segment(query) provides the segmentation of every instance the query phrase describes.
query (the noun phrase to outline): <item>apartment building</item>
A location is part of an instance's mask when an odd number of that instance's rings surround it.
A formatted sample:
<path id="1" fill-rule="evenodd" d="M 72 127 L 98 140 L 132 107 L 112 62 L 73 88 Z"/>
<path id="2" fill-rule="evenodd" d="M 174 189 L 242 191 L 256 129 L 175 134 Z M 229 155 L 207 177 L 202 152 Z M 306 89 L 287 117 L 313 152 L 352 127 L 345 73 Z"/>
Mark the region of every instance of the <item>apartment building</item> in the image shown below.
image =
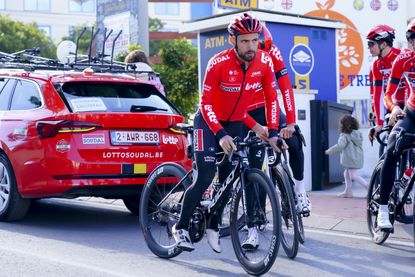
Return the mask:
<path id="1" fill-rule="evenodd" d="M 68 35 L 74 25 L 75 26 L 85 24 L 92 25 L 95 23 L 96 17 L 96 0 L 0 0 L 0 14 L 5 15 L 9 15 L 12 19 L 26 23 L 36 22 L 39 28 L 44 31 L 46 35 L 51 36 L 54 42 L 58 43 L 62 38 L 64 36 Z"/>

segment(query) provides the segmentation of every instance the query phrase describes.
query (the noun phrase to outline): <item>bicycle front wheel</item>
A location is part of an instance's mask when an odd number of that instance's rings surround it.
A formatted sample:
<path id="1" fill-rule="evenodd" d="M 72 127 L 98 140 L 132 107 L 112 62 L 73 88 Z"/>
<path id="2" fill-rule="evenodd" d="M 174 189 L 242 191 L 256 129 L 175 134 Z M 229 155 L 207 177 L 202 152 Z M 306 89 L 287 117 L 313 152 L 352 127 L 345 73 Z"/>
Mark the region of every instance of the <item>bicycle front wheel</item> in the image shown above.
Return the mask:
<path id="1" fill-rule="evenodd" d="M 281 166 L 276 166 L 278 167 L 273 168 L 274 171 L 272 175 L 276 186 L 277 192 L 280 197 L 281 215 L 281 224 L 282 228 L 281 237 L 281 243 L 286 254 L 290 259 L 294 259 L 297 255 L 299 243 L 299 230 L 297 213 L 295 204 L 294 195 L 292 189 L 291 184 L 288 179 L 284 170 Z"/>
<path id="2" fill-rule="evenodd" d="M 257 169 L 250 169 L 246 172 L 245 179 L 245 184 L 238 183 L 232 202 L 230 213 L 230 232 L 234 251 L 239 262 L 246 272 L 253 275 L 262 275 L 269 271 L 274 263 L 278 253 L 280 241 L 281 219 L 279 202 L 279 198 L 274 187 L 269 179 L 264 173 Z M 256 235 L 255 240 L 256 248 L 247 249 L 242 247 L 253 231 Z M 247 204 L 242 196 L 243 191 L 242 186 L 245 186 L 245 191 L 251 191 L 254 197 L 250 197 L 249 209 L 247 209 Z M 239 228 L 238 220 L 242 217 L 245 218 L 247 223 L 247 228 Z"/>
<path id="3" fill-rule="evenodd" d="M 179 220 L 181 209 L 181 204 L 185 190 L 191 183 L 191 176 L 187 175 L 183 167 L 174 163 L 165 163 L 154 169 L 149 176 L 146 182 L 141 196 L 139 213 L 140 225 L 148 248 L 156 255 L 162 258 L 171 258 L 180 254 L 181 250 L 177 248 L 172 233 L 172 226 Z"/>
<path id="4" fill-rule="evenodd" d="M 373 241 L 377 244 L 381 244 L 386 241 L 389 235 L 389 232 L 382 231 L 377 225 L 377 216 L 379 211 L 380 191 L 380 172 L 382 168 L 383 164 L 383 160 L 380 160 L 376 166 L 374 171 L 373 171 L 369 185 L 367 199 L 367 221 L 369 232 L 371 236 Z"/>

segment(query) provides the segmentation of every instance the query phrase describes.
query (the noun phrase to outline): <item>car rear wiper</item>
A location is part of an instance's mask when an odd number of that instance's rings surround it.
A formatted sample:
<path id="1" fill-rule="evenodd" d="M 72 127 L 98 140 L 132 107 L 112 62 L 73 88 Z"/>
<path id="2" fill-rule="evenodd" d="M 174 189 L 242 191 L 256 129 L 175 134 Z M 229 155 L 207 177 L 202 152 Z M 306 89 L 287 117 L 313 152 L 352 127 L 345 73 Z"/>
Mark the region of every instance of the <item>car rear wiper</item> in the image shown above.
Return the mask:
<path id="1" fill-rule="evenodd" d="M 163 111 L 167 111 L 167 109 L 164 109 L 151 106 L 144 106 L 132 105 L 130 109 L 130 112 L 142 112 L 155 111 L 159 110 Z"/>

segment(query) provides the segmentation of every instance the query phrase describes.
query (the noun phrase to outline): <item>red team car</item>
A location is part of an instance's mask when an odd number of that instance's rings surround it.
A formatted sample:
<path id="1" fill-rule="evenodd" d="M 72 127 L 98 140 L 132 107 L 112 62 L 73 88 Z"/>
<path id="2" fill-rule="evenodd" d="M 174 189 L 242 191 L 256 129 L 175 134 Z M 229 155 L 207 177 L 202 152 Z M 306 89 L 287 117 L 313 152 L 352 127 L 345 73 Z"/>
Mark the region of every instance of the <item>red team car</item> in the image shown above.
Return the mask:
<path id="1" fill-rule="evenodd" d="M 137 213 L 141 188 L 150 172 L 159 164 L 166 161 L 174 161 L 188 168 L 192 165 L 186 154 L 187 136 L 177 127 L 185 119 L 174 106 L 150 83 L 139 81 L 125 73 L 115 73 L 109 70 L 98 73 L 89 68 L 82 70 L 60 70 L 28 68 L 3 68 L 0 73 L 0 221 L 20 220 L 26 214 L 32 198 L 58 197 L 73 198 L 81 196 L 96 196 L 114 199 L 123 199 L 126 206 L 131 212 Z"/>

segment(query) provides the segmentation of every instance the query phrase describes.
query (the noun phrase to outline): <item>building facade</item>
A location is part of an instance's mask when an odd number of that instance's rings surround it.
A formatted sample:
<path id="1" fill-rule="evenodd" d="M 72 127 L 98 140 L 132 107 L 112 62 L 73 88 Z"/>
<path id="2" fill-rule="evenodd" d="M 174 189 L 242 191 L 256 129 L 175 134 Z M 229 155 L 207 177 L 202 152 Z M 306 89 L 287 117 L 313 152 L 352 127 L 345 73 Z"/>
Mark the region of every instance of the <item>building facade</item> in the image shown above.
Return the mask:
<path id="1" fill-rule="evenodd" d="M 29 23 L 36 22 L 39 28 L 44 31 L 45 34 L 52 37 L 53 41 L 56 43 L 60 42 L 63 37 L 68 35 L 73 27 L 85 24 L 92 26 L 96 20 L 96 0 L 0 0 L 0 14 L 4 15 L 8 15 L 14 20 L 20 21 L 24 23 Z"/>

